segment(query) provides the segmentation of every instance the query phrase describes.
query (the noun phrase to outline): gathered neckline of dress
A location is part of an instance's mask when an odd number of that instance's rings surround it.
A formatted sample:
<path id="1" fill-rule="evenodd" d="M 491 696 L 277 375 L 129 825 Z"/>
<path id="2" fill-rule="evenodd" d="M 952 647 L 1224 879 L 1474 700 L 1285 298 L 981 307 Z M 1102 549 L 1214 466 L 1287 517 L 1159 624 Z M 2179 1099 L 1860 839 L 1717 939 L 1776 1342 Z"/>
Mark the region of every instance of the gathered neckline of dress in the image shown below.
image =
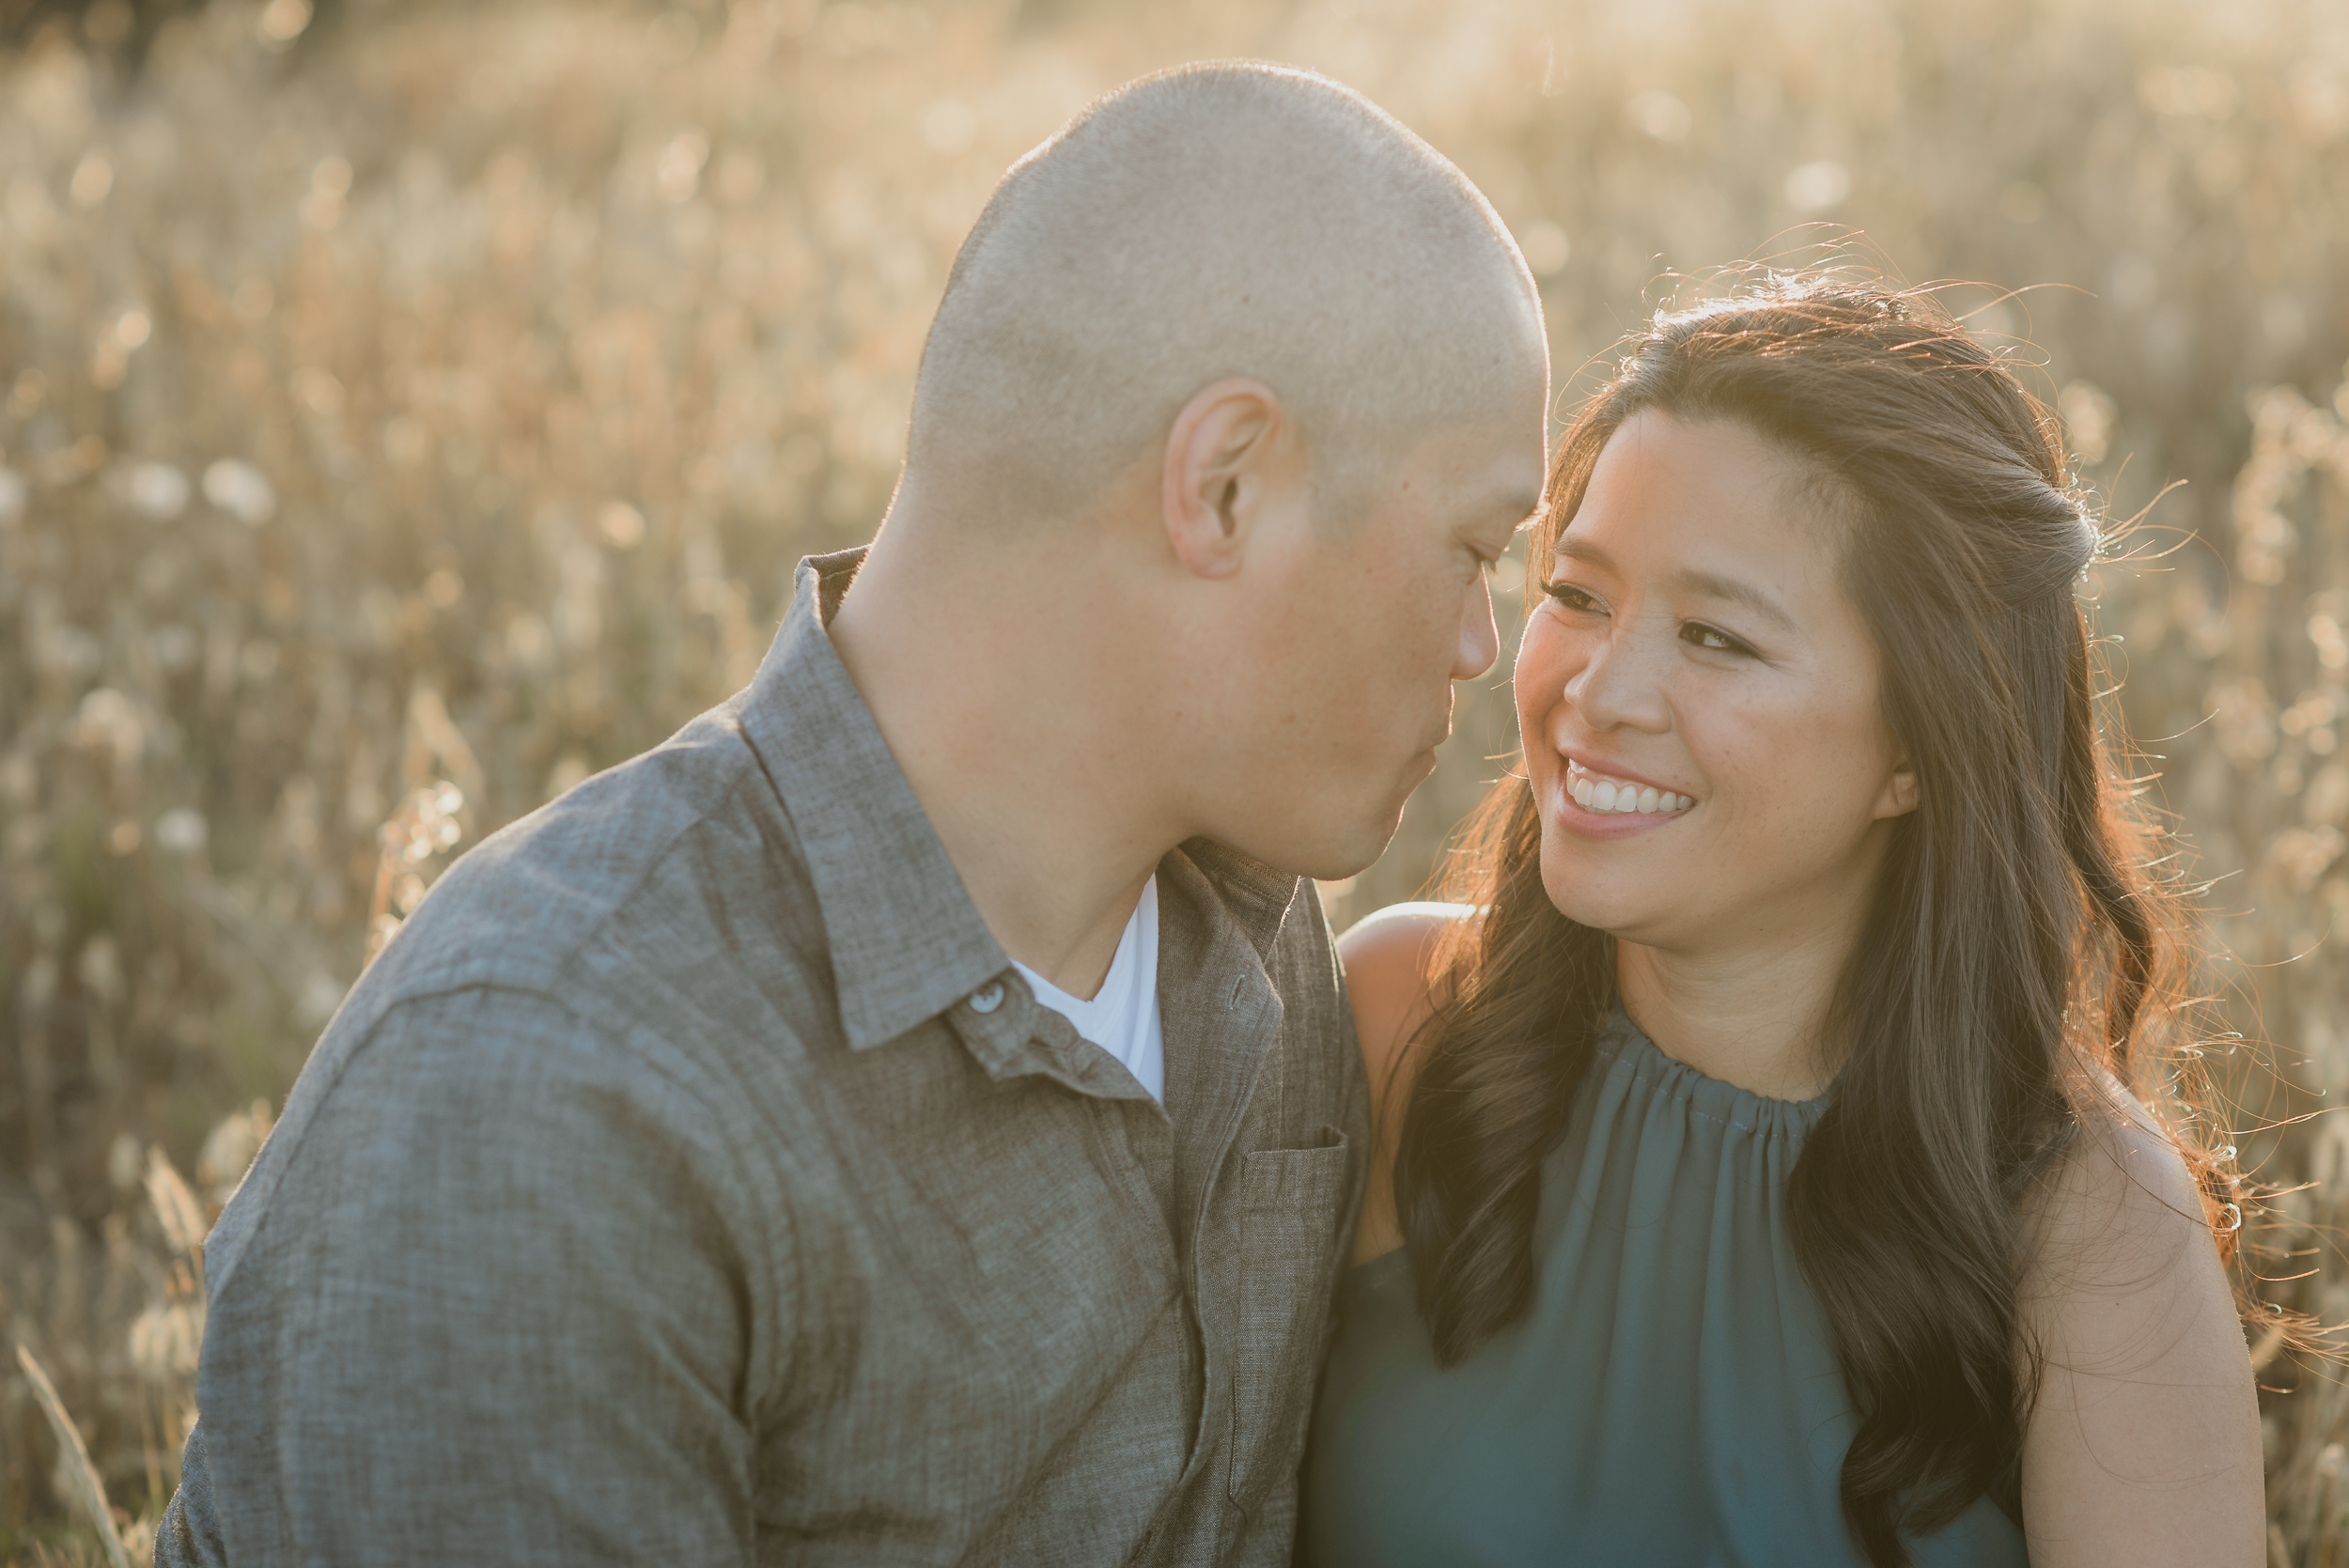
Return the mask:
<path id="1" fill-rule="evenodd" d="M 1626 1074 L 1634 1087 L 1686 1104 L 1688 1113 L 1756 1137 L 1801 1141 L 1826 1112 L 1833 1087 L 1804 1100 L 1778 1099 L 1719 1079 L 1662 1051 L 1617 1003 L 1602 1024 L 1593 1045 L 1592 1060 L 1579 1093 L 1592 1093 L 1599 1079 L 1613 1072 Z M 1408 1246 L 1399 1245 L 1349 1267 L 1349 1275 L 1406 1266 Z"/>
<path id="2" fill-rule="evenodd" d="M 1825 1114 L 1833 1087 L 1802 1100 L 1779 1099 L 1718 1079 L 1664 1052 L 1632 1021 L 1618 1003 L 1603 1024 L 1594 1043 L 1590 1075 L 1627 1070 L 1637 1083 L 1688 1103 L 1691 1112 L 1726 1126 L 1763 1136 L 1803 1138 Z"/>

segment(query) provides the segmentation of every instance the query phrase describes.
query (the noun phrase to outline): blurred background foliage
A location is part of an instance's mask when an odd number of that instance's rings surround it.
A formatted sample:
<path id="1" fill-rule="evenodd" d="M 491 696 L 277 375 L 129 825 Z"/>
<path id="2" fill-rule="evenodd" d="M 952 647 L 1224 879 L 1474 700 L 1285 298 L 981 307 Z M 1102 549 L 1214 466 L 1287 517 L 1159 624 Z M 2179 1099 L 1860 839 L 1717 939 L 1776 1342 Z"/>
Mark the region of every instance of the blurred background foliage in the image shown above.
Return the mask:
<path id="1" fill-rule="evenodd" d="M 747 679 L 778 617 L 798 556 L 869 537 L 893 481 L 921 337 L 955 249 L 1003 168 L 1098 90 L 1180 59 L 1248 53 L 1315 66 L 1369 92 L 1468 169 L 1514 228 L 1543 286 L 1564 409 L 1623 331 L 1715 266 L 1747 256 L 1804 260 L 1835 237 L 1911 282 L 1936 279 L 2062 412 L 2085 470 L 2152 556 L 2087 580 L 2156 797 L 2185 829 L 2220 940 L 2228 1017 L 2252 1044 L 2214 1049 L 2248 1166 L 2286 1193 L 2255 1232 L 2269 1301 L 2349 1322 L 2349 1130 L 2321 1109 L 2349 1086 L 2349 1014 L 2335 928 L 2349 915 L 2349 13 L 2334 0 L 748 0 L 693 5 L 0 0 L 0 1326 L 27 1354 L 0 1365 L 0 1561 L 142 1560 L 192 1413 L 202 1231 L 240 1175 L 320 1026 L 372 951 L 455 850 L 663 736 Z M 2337 1367 L 2300 1364 L 2262 1333 L 2275 1563 L 2349 1564 L 2349 1413 Z M 1511 750 L 1503 655 L 1379 865 L 1326 892 L 1340 922 L 1419 889 L 1444 838 Z M 1522 562 L 1502 566 L 1503 623 L 1522 615 Z"/>

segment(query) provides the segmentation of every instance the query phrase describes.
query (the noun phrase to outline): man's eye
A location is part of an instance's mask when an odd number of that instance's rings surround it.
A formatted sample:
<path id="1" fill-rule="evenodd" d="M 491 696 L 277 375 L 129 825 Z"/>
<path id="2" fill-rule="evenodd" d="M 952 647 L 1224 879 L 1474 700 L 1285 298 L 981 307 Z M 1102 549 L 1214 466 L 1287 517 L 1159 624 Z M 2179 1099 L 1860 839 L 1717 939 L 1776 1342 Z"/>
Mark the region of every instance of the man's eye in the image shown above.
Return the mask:
<path id="1" fill-rule="evenodd" d="M 1688 623 L 1682 628 L 1682 640 L 1707 650 L 1751 656 L 1753 651 L 1749 644 L 1717 628 L 1701 623 Z"/>
<path id="2" fill-rule="evenodd" d="M 1596 598 L 1587 592 L 1570 583 L 1563 582 L 1548 582 L 1542 585 L 1545 593 L 1563 608 L 1579 612 L 1599 612 L 1604 608 Z"/>

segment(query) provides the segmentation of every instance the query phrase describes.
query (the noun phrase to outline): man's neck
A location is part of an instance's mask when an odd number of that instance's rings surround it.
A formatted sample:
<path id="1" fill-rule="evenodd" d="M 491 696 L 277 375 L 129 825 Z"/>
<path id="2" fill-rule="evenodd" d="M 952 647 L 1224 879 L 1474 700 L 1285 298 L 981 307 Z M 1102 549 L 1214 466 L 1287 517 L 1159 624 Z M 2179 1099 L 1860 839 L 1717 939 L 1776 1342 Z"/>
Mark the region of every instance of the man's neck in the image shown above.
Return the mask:
<path id="1" fill-rule="evenodd" d="M 1119 939 L 1158 862 L 1183 836 L 1159 806 L 1163 769 L 1153 767 L 1147 692 L 1128 650 L 1148 644 L 1146 628 L 1129 627 L 1126 637 L 1105 635 L 1099 621 L 1105 584 L 1088 580 L 1097 567 L 1068 549 L 1022 551 L 1015 547 L 949 551 L 911 532 L 884 530 L 828 628 L 834 644 L 983 919 L 1007 953 L 1075 996 L 1094 995 L 1112 964 Z"/>

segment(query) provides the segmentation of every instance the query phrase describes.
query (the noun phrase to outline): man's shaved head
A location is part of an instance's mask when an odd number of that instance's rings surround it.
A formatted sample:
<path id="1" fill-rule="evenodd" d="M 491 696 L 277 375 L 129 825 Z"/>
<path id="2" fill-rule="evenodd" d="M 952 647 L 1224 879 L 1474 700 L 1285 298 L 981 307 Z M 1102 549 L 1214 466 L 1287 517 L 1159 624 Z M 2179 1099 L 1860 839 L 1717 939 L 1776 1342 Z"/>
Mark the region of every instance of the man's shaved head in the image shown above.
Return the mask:
<path id="1" fill-rule="evenodd" d="M 1396 120 L 1351 90 L 1312 73 L 1250 63 L 1192 66 L 1143 79 L 1096 102 L 1009 171 L 961 249 L 925 348 L 911 421 L 908 468 L 958 497 L 958 510 L 997 520 L 1073 516 L 1159 442 L 1189 398 L 1224 377 L 1253 377 L 1278 396 L 1313 454 L 1317 494 L 1370 473 L 1423 432 L 1457 424 L 1503 403 L 1547 369 L 1534 287 L 1502 224 L 1461 172 Z"/>

